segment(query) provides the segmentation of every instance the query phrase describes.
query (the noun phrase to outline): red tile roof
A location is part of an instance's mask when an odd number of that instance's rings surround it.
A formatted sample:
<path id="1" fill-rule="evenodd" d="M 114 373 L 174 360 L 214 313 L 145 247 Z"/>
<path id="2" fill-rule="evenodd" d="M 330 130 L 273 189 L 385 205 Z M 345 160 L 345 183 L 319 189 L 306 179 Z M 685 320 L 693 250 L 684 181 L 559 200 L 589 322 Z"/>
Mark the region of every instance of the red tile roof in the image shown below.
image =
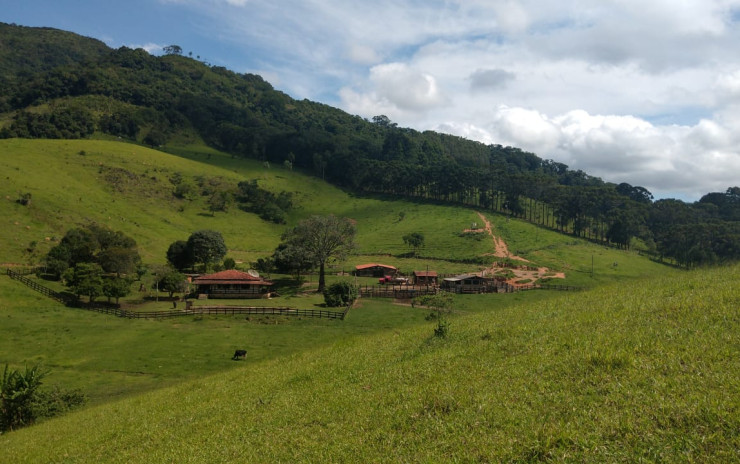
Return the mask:
<path id="1" fill-rule="evenodd" d="M 193 280 L 193 284 L 236 284 L 259 285 L 272 285 L 272 283 L 268 281 L 264 281 L 261 277 L 256 277 L 248 273 L 236 270 L 227 270 L 216 273 L 200 276 Z"/>

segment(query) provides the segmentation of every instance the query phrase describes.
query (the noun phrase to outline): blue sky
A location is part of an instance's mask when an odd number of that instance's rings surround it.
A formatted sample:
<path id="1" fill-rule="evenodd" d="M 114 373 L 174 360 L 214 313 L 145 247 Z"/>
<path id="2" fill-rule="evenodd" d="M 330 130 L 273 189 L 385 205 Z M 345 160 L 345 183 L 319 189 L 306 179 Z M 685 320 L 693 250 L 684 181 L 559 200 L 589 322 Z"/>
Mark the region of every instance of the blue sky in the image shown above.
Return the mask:
<path id="1" fill-rule="evenodd" d="M 210 63 L 241 72 L 257 73 L 293 98 L 317 100 L 367 118 L 383 113 L 402 126 L 441 131 L 485 142 L 517 146 L 613 182 L 625 182 L 646 187 L 657 196 L 696 200 L 703 194 L 740 184 L 740 45 L 740 0 L 563 0 L 558 2 L 538 0 L 376 0 L 372 2 L 341 0 L 70 0 L 0 0 L 0 21 L 29 26 L 51 26 L 99 39 L 112 47 L 140 47 L 159 55 L 163 46 L 174 44 Z"/>

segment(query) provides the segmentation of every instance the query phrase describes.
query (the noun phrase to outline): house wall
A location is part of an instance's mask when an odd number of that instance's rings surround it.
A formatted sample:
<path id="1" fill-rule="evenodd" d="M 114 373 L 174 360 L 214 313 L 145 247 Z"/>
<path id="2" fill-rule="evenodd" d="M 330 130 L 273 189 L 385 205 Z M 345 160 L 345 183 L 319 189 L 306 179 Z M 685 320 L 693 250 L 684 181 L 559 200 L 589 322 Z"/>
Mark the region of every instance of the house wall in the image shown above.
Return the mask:
<path id="1" fill-rule="evenodd" d="M 379 267 L 375 267 L 371 268 L 368 268 L 355 271 L 355 275 L 363 277 L 382 277 L 386 275 L 394 275 L 397 271 L 393 269 L 389 268 Z"/>
<path id="2" fill-rule="evenodd" d="M 267 294 L 267 288 L 259 285 L 202 285 L 198 286 L 197 293 L 207 294 L 210 299 L 260 298 L 266 294 Z"/>

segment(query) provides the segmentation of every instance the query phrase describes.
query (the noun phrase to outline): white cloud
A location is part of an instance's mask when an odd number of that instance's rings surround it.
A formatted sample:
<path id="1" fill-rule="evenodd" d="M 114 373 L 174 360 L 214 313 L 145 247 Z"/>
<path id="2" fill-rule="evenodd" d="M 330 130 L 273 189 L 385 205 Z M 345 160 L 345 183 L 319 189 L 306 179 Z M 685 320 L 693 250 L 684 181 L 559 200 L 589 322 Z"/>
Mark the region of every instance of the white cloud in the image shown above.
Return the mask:
<path id="1" fill-rule="evenodd" d="M 737 149 L 740 138 L 715 122 L 704 119 L 693 126 L 657 126 L 634 116 L 592 115 L 582 110 L 575 110 L 552 118 L 537 111 L 503 106 L 496 109 L 491 116 L 489 124 L 484 128 L 448 123 L 441 124 L 435 129 L 453 134 L 506 145 L 516 146 L 565 163 L 574 169 L 581 169 L 588 173 L 616 183 L 625 182 L 646 187 L 655 194 L 696 198 L 710 191 L 722 191 L 738 183 L 737 174 L 740 170 L 740 154 Z"/>
<path id="2" fill-rule="evenodd" d="M 441 91 L 434 76 L 412 68 L 402 63 L 388 63 L 371 67 L 367 91 L 363 93 L 358 92 L 348 87 L 341 90 L 340 94 L 345 104 L 354 112 L 367 115 L 386 114 L 393 119 L 399 116 L 420 113 L 446 105 L 450 102 Z"/>
<path id="3" fill-rule="evenodd" d="M 360 64 L 374 64 L 380 61 L 380 57 L 374 48 L 366 45 L 353 44 L 347 47 L 347 56 L 352 62 Z"/>

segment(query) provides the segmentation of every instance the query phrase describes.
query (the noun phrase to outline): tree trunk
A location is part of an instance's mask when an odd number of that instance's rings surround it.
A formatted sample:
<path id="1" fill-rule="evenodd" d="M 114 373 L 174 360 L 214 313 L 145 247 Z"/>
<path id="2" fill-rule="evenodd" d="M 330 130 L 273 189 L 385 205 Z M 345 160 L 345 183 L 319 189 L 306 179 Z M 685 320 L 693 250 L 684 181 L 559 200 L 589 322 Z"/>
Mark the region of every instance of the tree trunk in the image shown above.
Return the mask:
<path id="1" fill-rule="evenodd" d="M 322 293 L 325 287 L 325 264 L 322 260 L 322 262 L 320 262 L 319 275 L 319 281 L 317 293 Z"/>

